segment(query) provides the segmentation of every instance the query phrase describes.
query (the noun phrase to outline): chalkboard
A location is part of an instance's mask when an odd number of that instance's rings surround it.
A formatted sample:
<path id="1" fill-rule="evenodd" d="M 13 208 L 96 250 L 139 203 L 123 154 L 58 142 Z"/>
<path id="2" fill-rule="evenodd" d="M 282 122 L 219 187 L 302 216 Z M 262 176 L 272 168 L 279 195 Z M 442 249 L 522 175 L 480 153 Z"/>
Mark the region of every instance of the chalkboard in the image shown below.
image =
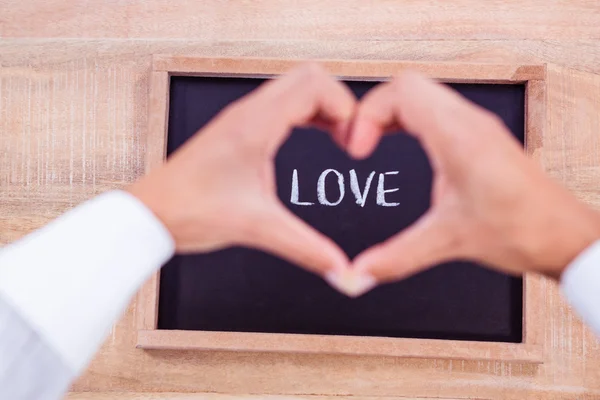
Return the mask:
<path id="1" fill-rule="evenodd" d="M 384 285 L 361 297 L 352 299 L 337 293 L 318 277 L 271 255 L 244 248 L 232 248 L 209 254 L 175 256 L 160 272 L 158 329 L 351 335 L 512 342 L 522 342 L 523 279 L 492 272 L 471 263 L 458 261 L 439 266 L 403 281 Z M 351 257 L 408 226 L 427 210 L 430 204 L 432 173 L 428 159 L 417 141 L 404 134 L 385 137 L 371 158 L 360 161 L 352 160 L 336 147 L 326 134 L 315 129 L 296 129 L 275 158 L 278 196 L 289 209 L 308 223 L 333 239 Z M 262 79 L 217 77 L 171 77 L 168 128 L 168 154 L 172 153 L 228 104 L 253 90 L 262 83 Z M 524 143 L 525 85 L 451 84 L 464 96 L 499 115 L 517 139 Z M 359 98 L 377 83 L 350 80 L 348 85 Z M 358 199 L 351 187 L 354 180 L 360 189 Z M 363 198 L 366 182 L 372 174 L 370 189 Z M 291 193 L 294 180 L 297 184 L 297 197 Z M 324 196 L 317 196 L 319 178 Z M 376 195 L 379 184 L 388 192 Z"/>

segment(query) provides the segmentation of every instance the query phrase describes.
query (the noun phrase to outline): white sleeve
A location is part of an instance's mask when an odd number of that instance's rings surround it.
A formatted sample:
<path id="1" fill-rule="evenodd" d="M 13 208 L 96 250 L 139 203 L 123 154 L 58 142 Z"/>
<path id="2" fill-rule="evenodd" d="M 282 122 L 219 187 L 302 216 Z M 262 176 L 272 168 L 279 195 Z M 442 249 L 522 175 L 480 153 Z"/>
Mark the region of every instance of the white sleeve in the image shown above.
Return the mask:
<path id="1" fill-rule="evenodd" d="M 0 295 L 48 343 L 73 371 L 76 376 L 84 369 L 141 284 L 174 254 L 174 242 L 168 231 L 146 206 L 134 196 L 122 191 L 114 191 L 99 196 L 73 209 L 41 229 L 0 250 Z"/>
<path id="2" fill-rule="evenodd" d="M 583 321 L 591 327 L 597 335 L 600 335 L 600 241 L 597 241 L 581 253 L 567 268 L 563 274 L 561 282 L 561 287 L 563 292 L 567 299 L 578 314 L 582 317 Z"/>

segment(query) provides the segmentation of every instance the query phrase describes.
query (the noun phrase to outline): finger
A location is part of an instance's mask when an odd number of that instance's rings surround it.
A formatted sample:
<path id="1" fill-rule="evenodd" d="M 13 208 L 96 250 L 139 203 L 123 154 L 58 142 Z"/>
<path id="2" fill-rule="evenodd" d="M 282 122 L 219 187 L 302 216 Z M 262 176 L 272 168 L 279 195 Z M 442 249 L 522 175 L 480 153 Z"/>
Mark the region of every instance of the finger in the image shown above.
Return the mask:
<path id="1" fill-rule="evenodd" d="M 358 274 L 370 276 L 377 282 L 386 282 L 405 278 L 428 268 L 434 265 L 452 258 L 457 254 L 458 248 L 457 231 L 441 218 L 438 212 L 430 211 L 419 219 L 415 224 L 384 242 L 365 250 L 354 259 L 352 269 Z"/>
<path id="2" fill-rule="evenodd" d="M 341 274 L 348 269 L 349 260 L 346 254 L 329 238 L 307 224 L 288 210 L 277 201 L 266 205 L 264 211 L 253 215 L 255 222 L 251 228 L 253 234 L 247 235 L 246 244 L 269 252 L 287 260 L 327 279 L 332 275 Z"/>
<path id="3" fill-rule="evenodd" d="M 316 64 L 307 64 L 296 68 L 286 75 L 268 82 L 246 97 L 239 105 L 242 113 L 248 116 L 249 134 L 254 136 L 254 140 L 269 144 L 271 150 L 276 150 L 289 134 L 293 127 L 311 124 L 314 120 L 322 126 L 327 126 L 333 138 L 336 143 L 346 143 L 347 128 L 355 110 L 356 99 L 347 86 L 330 76 L 323 68 Z"/>
<path id="4" fill-rule="evenodd" d="M 305 125 L 299 127 L 306 128 L 313 127 L 323 131 L 329 133 L 331 138 L 336 144 L 341 149 L 345 149 L 347 145 L 347 141 L 350 124 L 350 122 L 344 123 L 334 123 L 319 116 L 317 116 L 311 121 Z"/>
<path id="5" fill-rule="evenodd" d="M 477 135 L 476 129 L 471 129 L 477 121 L 488 118 L 493 119 L 489 112 L 472 103 L 447 86 L 433 81 L 415 72 L 405 72 L 392 81 L 379 85 L 366 94 L 358 107 L 348 143 L 348 152 L 355 157 L 362 158 L 372 153 L 382 136 L 390 126 L 400 127 L 418 139 L 433 158 L 438 157 L 457 135 Z"/>

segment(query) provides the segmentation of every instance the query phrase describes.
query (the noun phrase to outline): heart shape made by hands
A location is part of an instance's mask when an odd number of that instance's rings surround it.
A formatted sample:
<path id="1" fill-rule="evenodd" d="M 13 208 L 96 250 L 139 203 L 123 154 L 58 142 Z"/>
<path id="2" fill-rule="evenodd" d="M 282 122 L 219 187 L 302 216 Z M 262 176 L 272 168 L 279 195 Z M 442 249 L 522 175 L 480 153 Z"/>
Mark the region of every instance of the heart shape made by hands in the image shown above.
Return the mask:
<path id="1" fill-rule="evenodd" d="M 573 257 L 595 239 L 597 216 L 580 204 L 565 190 L 546 177 L 541 169 L 525 155 L 522 148 L 496 115 L 470 102 L 448 87 L 414 72 L 404 72 L 395 79 L 378 85 L 365 94 L 359 102 L 344 84 L 335 80 L 318 66 L 310 65 L 295 70 L 282 78 L 270 81 L 225 109 L 174 153 L 165 165 L 131 187 L 130 191 L 139 198 L 161 219 L 172 234 L 178 253 L 213 251 L 234 245 L 260 249 L 299 265 L 323 277 L 335 288 L 351 296 L 358 296 L 380 283 L 404 278 L 434 265 L 457 258 L 479 262 L 505 272 L 518 273 L 531 268 L 555 277 Z M 374 151 L 383 135 L 400 130 L 416 138 L 427 153 L 433 172 L 431 207 L 413 224 L 385 241 L 365 250 L 351 261 L 335 242 L 294 215 L 278 200 L 273 159 L 295 126 L 317 126 L 327 131 L 338 146 L 354 158 L 366 158 Z M 548 226 L 560 232 L 568 231 L 576 220 L 588 228 L 582 233 L 567 236 L 571 239 L 560 247 L 552 244 L 564 239 L 548 238 Z M 560 215 L 548 210 L 562 210 Z"/>

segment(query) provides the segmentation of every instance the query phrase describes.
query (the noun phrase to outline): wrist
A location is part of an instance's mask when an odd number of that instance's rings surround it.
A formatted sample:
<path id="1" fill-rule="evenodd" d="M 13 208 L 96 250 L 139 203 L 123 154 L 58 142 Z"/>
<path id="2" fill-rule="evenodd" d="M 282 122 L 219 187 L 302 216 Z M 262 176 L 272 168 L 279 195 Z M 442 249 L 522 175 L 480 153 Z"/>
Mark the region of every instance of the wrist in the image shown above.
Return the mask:
<path id="1" fill-rule="evenodd" d="M 184 187 L 184 183 L 175 181 L 166 174 L 157 174 L 145 178 L 125 189 L 144 204 L 154 215 L 170 235 L 174 243 L 176 252 L 181 253 L 205 251 L 219 248 L 219 243 L 214 243 L 210 235 L 214 234 L 214 230 L 206 227 L 206 215 L 198 210 L 207 210 L 211 207 L 199 205 L 202 199 L 191 198 L 186 192 L 178 191 L 175 187 Z"/>
<path id="2" fill-rule="evenodd" d="M 141 202 L 153 215 L 156 219 L 167 231 L 173 240 L 175 239 L 173 228 L 169 222 L 164 209 L 164 205 L 166 201 L 165 196 L 165 191 L 153 189 L 153 185 L 147 182 L 148 178 L 143 178 L 143 179 L 135 183 L 124 189 L 127 192 Z"/>
<path id="3" fill-rule="evenodd" d="M 535 264 L 538 271 L 553 279 L 560 281 L 567 267 L 583 252 L 590 246 L 600 239 L 600 215 L 580 203 L 576 207 L 571 207 L 572 213 L 563 213 L 555 219 L 553 224 L 544 228 L 539 235 L 548 239 L 543 245 L 538 247 L 537 252 L 534 256 L 536 260 Z"/>

